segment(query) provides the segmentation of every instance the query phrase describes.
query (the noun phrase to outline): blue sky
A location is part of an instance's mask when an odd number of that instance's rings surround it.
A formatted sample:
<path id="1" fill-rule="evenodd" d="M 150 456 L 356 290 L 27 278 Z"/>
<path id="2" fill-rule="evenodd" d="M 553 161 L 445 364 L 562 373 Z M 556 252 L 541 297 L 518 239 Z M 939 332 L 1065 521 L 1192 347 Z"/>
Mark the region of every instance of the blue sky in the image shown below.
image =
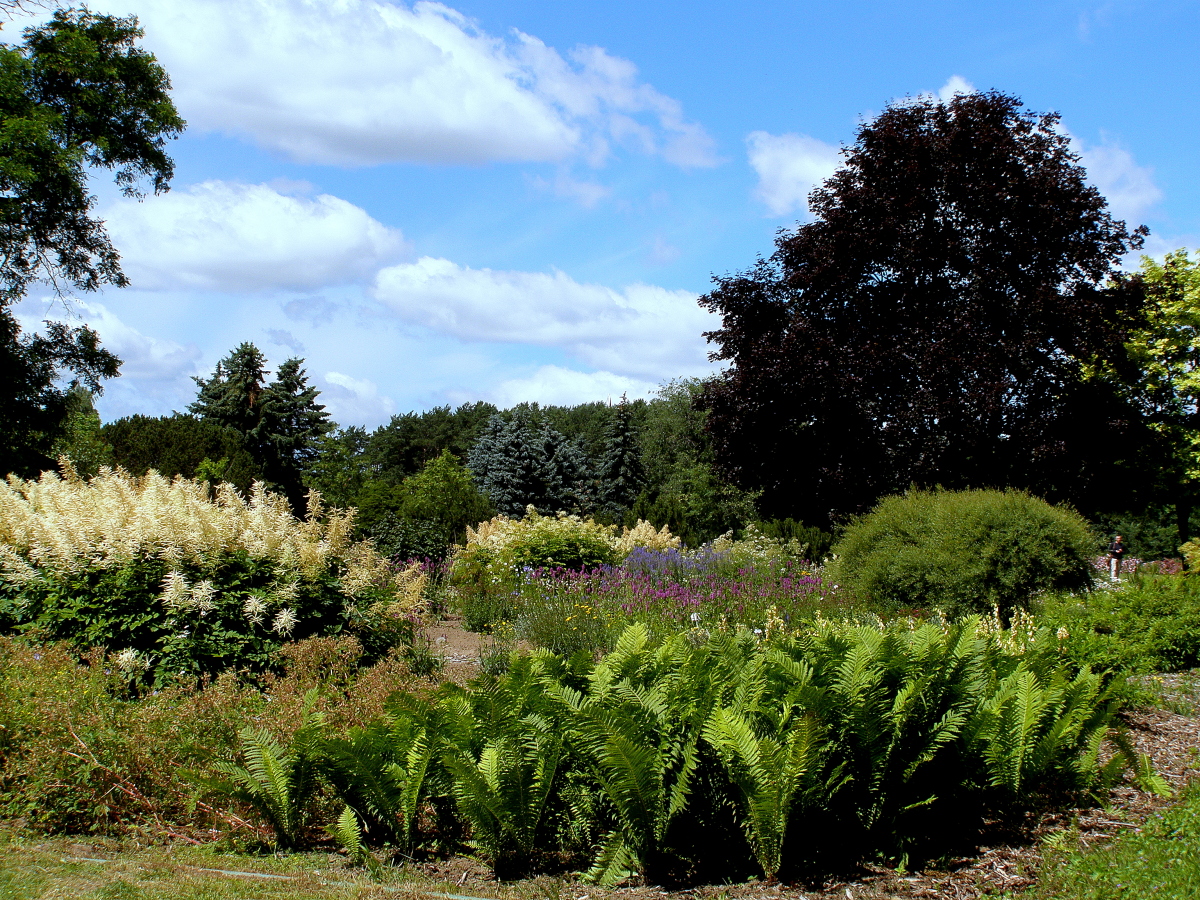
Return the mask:
<path id="1" fill-rule="evenodd" d="M 237 343 L 253 340 L 274 364 L 298 354 L 337 422 L 374 427 L 395 413 L 466 401 L 569 403 L 648 394 L 669 378 L 711 373 L 702 332 L 715 324 L 695 303 L 713 275 L 745 268 L 771 249 L 775 231 L 806 219 L 806 193 L 835 166 L 839 144 L 852 141 L 857 125 L 903 95 L 993 88 L 1018 95 L 1035 111 L 1059 111 L 1093 180 L 1122 219 L 1151 227 L 1150 253 L 1200 245 L 1199 3 L 1194 0 L 1017 3 L 881 2 L 632 3 L 465 0 L 450 5 L 362 0 L 95 0 L 92 9 L 140 16 L 149 47 L 169 71 L 188 130 L 172 147 L 178 170 L 171 193 L 135 204 L 97 178 L 99 204 L 134 286 L 56 303 L 34 291 L 18 308 L 25 327 L 68 315 L 91 324 L 126 364 L 98 402 L 103 418 L 182 411 L 194 396 L 193 375 L 205 375 Z"/>

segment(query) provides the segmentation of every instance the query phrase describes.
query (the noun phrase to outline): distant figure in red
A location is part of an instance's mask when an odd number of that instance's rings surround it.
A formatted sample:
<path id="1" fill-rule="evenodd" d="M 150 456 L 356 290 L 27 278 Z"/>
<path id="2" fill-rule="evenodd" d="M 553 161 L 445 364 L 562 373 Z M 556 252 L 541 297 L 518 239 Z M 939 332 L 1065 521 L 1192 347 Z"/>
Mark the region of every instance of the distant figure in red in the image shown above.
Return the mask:
<path id="1" fill-rule="evenodd" d="M 1111 581 L 1116 581 L 1120 573 L 1121 563 L 1124 556 L 1127 552 L 1127 547 L 1121 535 L 1117 534 L 1114 540 L 1108 547 L 1110 574 Z"/>

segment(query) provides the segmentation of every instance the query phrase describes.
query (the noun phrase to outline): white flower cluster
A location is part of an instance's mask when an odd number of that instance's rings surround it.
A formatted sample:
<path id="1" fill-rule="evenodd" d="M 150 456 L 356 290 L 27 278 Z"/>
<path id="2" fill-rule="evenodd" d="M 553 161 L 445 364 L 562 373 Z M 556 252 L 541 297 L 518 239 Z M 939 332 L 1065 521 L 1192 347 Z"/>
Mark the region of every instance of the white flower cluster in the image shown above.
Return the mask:
<path id="1" fill-rule="evenodd" d="M 777 564 L 787 559 L 799 559 L 805 555 L 808 547 L 794 539 L 785 541 L 768 537 L 751 522 L 745 527 L 743 539 L 735 539 L 733 531 L 727 532 L 712 541 L 708 546 L 712 551 L 727 553 L 736 564 Z"/>
<path id="2" fill-rule="evenodd" d="M 316 577 L 335 561 L 342 573 L 339 583 L 342 593 L 355 598 L 372 586 L 394 590 L 400 601 L 415 607 L 425 586 L 425 575 L 415 568 L 395 573 L 369 543 L 352 541 L 354 511 L 324 510 L 319 493 L 311 493 L 307 519 L 296 520 L 285 498 L 256 484 L 246 500 L 229 484 L 220 484 L 212 498 L 208 484 L 180 477 L 170 480 L 153 471 L 141 477 L 105 468 L 95 478 L 81 480 L 64 459 L 64 477 L 48 472 L 35 481 L 10 477 L 0 484 L 0 578 L 23 583 L 46 571 L 62 573 L 118 567 L 140 558 L 159 558 L 171 567 L 160 599 L 172 609 L 212 610 L 215 590 L 209 581 L 189 585 L 178 569 L 218 560 L 226 554 L 242 551 L 257 559 L 272 560 L 283 574 L 269 592 L 281 602 L 292 602 L 298 580 Z"/>
<path id="3" fill-rule="evenodd" d="M 638 547 L 654 550 L 678 549 L 681 545 L 681 539 L 671 534 L 667 525 L 657 530 L 649 521 L 639 520 L 633 528 L 623 527 L 619 533 L 616 526 L 599 524 L 592 519 L 564 513 L 548 516 L 540 515 L 534 507 L 528 506 L 525 517 L 516 519 L 501 515 L 467 530 L 466 546 L 459 550 L 469 552 L 479 548 L 499 553 L 510 547 L 526 542 L 536 534 L 551 534 L 576 535 L 594 538 L 610 546 L 618 558 Z"/>

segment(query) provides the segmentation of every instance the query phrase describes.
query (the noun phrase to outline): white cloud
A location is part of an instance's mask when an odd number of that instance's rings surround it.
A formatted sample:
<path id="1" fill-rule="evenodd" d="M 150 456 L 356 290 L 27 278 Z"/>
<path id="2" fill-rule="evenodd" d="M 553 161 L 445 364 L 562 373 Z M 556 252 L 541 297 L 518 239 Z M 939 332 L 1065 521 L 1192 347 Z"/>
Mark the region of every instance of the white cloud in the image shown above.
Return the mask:
<path id="1" fill-rule="evenodd" d="M 43 300 L 26 299 L 14 307 L 23 330 L 30 332 L 38 329 L 44 320 L 62 321 L 73 328 L 85 323 L 100 335 L 101 346 L 121 359 L 120 377 L 102 382 L 104 392 L 98 402 L 101 414 L 107 420 L 135 413 L 158 415 L 169 409 L 183 409 L 194 397 L 195 386 L 189 377 L 200 371 L 201 349 L 193 343 L 184 344 L 146 334 L 121 319 L 103 303 L 71 299 L 69 311 L 58 303 L 50 304 Z"/>
<path id="2" fill-rule="evenodd" d="M 379 267 L 402 259 L 410 252 L 400 232 L 378 222 L 359 207 L 326 193 L 312 198 L 285 195 L 269 186 L 210 181 L 143 201 L 119 200 L 105 211 L 108 229 L 123 258 L 123 266 L 135 287 L 148 289 L 183 288 L 234 291 L 283 289 L 300 290 L 369 279 Z"/>
<path id="3" fill-rule="evenodd" d="M 549 161 L 582 155 L 595 161 L 604 158 L 610 142 L 632 144 L 681 166 L 714 165 L 711 141 L 699 126 L 684 119 L 679 103 L 638 80 L 634 64 L 593 47 L 578 48 L 566 58 L 534 37 L 515 32 L 506 40 L 483 32 L 468 18 L 441 3 L 419 2 L 411 7 L 376 0 L 98 0 L 105 10 L 137 13 L 146 31 L 145 41 L 171 73 L 180 110 L 194 128 L 239 134 L 301 162 L 364 165 L 395 161 L 474 163 L 497 160 Z"/>
<path id="4" fill-rule="evenodd" d="M 502 407 L 510 407 L 521 402 L 538 402 L 542 404 L 574 405 L 601 400 L 618 401 L 623 394 L 630 399 L 651 397 L 659 387 L 654 383 L 622 376 L 606 371 L 587 373 L 552 365 L 544 365 L 529 377 L 506 380 L 489 392 L 493 402 Z"/>
<path id="5" fill-rule="evenodd" d="M 320 399 L 326 406 L 333 419 L 342 425 L 375 425 L 388 419 L 395 411 L 395 405 L 391 398 L 380 394 L 378 386 L 370 380 L 356 378 L 334 371 L 325 373 L 323 387 Z"/>
<path id="6" fill-rule="evenodd" d="M 747 138 L 749 162 L 758 175 L 759 181 L 755 194 L 774 215 L 783 215 L 799 210 L 807 210 L 807 198 L 812 189 L 834 174 L 841 160 L 839 149 L 809 136 L 790 133 L 776 136 L 763 131 L 754 131 Z"/>
<path id="7" fill-rule="evenodd" d="M 1095 146 L 1090 146 L 1073 137 L 1073 142 L 1091 181 L 1107 200 L 1115 217 L 1126 220 L 1131 227 L 1141 224 L 1143 218 L 1164 196 L 1154 181 L 1153 168 L 1139 166 L 1128 150 L 1107 141 Z"/>
<path id="8" fill-rule="evenodd" d="M 471 269 L 444 259 L 424 257 L 414 262 L 381 270 L 373 291 L 375 298 L 403 321 L 468 341 L 518 343 L 559 347 L 590 365 L 627 376 L 655 379 L 711 371 L 702 332 L 718 327 L 716 317 L 697 306 L 695 293 L 634 283 L 621 291 L 594 284 L 581 284 L 560 271 L 549 273 Z"/>
<path id="9" fill-rule="evenodd" d="M 961 94 L 970 94 L 976 91 L 974 85 L 962 77 L 956 74 L 951 76 L 945 84 L 941 87 L 937 93 L 937 98 L 944 103 L 950 101 L 955 96 Z"/>

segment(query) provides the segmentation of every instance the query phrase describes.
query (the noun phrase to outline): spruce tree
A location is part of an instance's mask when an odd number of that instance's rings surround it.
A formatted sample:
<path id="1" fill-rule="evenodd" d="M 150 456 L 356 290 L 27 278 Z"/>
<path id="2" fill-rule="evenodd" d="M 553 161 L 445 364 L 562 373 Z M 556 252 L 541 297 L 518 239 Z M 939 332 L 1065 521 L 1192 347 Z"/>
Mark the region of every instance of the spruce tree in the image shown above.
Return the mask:
<path id="1" fill-rule="evenodd" d="M 492 501 L 498 511 L 507 515 L 520 516 L 530 504 L 542 512 L 587 512 L 591 507 L 589 486 L 590 464 L 579 447 L 547 423 L 539 423 L 529 408 L 517 408 L 508 419 L 499 414 L 492 415 L 468 458 L 468 466 L 480 488 Z"/>
<path id="2" fill-rule="evenodd" d="M 300 513 L 306 508 L 302 472 L 316 456 L 318 439 L 334 428 L 323 405 L 317 402 L 319 392 L 309 384 L 300 359 L 290 358 L 280 365 L 274 380 L 266 385 L 266 360 L 256 346 L 246 341 L 218 363 L 211 379 L 194 378 L 200 390 L 189 410 L 203 420 L 230 428 L 241 436 L 246 449 L 259 467 L 270 486 L 285 493 L 294 509 Z"/>
<path id="3" fill-rule="evenodd" d="M 243 436 L 248 448 L 258 458 L 263 457 L 264 444 L 262 432 L 262 405 L 266 372 L 266 359 L 255 345 L 245 341 L 218 363 L 212 377 L 206 380 L 196 376 L 192 376 L 199 388 L 197 399 L 189 407 L 189 411 L 201 418 L 233 429 Z"/>
<path id="4" fill-rule="evenodd" d="M 295 509 L 304 509 L 305 495 L 302 473 L 317 456 L 318 440 L 334 428 L 323 405 L 317 402 L 319 392 L 309 384 L 300 358 L 290 358 L 279 366 L 274 380 L 268 385 L 262 407 L 263 430 L 269 452 L 263 464 L 269 479 L 281 486 Z"/>
<path id="5" fill-rule="evenodd" d="M 597 470 L 599 508 L 606 514 L 618 516 L 632 506 L 646 481 L 645 472 L 642 465 L 638 435 L 632 421 L 632 411 L 624 394 L 607 429 L 604 449 Z"/>

